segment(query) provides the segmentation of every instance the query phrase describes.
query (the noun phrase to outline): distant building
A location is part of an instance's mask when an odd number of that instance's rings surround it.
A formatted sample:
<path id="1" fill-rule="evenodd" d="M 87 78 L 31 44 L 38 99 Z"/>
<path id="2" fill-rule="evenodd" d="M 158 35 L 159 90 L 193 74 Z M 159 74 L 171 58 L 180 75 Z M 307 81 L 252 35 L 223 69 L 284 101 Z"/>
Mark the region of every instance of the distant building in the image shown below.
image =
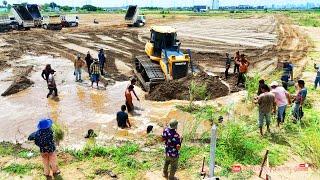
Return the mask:
<path id="1" fill-rule="evenodd" d="M 220 6 L 219 1 L 220 0 L 212 0 L 212 9 L 216 10 L 219 9 Z"/>
<path id="2" fill-rule="evenodd" d="M 205 5 L 201 5 L 197 6 L 194 6 L 193 9 L 194 12 L 205 12 L 209 11 L 209 7 Z"/>

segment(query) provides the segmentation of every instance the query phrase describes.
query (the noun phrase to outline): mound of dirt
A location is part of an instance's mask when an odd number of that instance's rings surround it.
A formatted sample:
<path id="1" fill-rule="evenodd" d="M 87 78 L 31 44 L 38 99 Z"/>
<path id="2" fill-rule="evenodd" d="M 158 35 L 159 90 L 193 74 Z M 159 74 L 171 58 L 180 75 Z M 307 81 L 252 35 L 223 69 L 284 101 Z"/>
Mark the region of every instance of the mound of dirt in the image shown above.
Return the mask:
<path id="1" fill-rule="evenodd" d="M 192 81 L 199 85 L 203 85 L 206 84 L 207 90 L 205 95 L 211 99 L 214 99 L 220 97 L 225 96 L 229 94 L 229 88 L 224 83 L 223 84 L 219 78 L 220 77 L 210 76 L 203 72 L 196 75 L 197 76 L 189 75 L 184 78 L 176 80 L 168 81 L 167 81 L 156 86 L 150 90 L 149 94 L 146 95 L 146 99 L 156 101 L 166 101 L 175 99 L 180 100 L 189 100 L 189 88 Z M 202 100 L 200 99 L 195 99 L 198 100 Z"/>
<path id="2" fill-rule="evenodd" d="M 25 76 L 21 76 L 17 77 L 7 90 L 3 93 L 2 92 L 1 96 L 6 96 L 14 94 L 19 92 L 28 88 L 34 84 L 34 82 L 29 79 Z"/>

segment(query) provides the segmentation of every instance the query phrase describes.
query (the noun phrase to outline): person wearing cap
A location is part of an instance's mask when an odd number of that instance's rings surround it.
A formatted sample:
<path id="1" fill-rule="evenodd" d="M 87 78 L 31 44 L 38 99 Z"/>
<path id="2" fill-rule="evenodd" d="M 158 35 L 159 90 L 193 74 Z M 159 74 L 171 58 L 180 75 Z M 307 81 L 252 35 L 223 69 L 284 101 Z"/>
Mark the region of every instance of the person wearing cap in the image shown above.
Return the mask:
<path id="1" fill-rule="evenodd" d="M 88 51 L 86 56 L 85 59 L 88 70 L 89 76 L 91 76 L 90 67 L 93 62 L 93 60 L 91 56 L 89 51 Z"/>
<path id="2" fill-rule="evenodd" d="M 227 79 L 229 75 L 229 69 L 231 65 L 231 59 L 228 52 L 227 54 L 226 52 L 226 63 L 225 76 L 226 80 Z"/>
<path id="3" fill-rule="evenodd" d="M 279 128 L 280 123 L 284 123 L 284 122 L 286 111 L 287 106 L 290 105 L 290 95 L 283 87 L 279 86 L 278 82 L 274 81 L 270 84 L 272 90 L 271 91 L 275 96 L 275 100 L 277 107 L 277 124 Z"/>
<path id="4" fill-rule="evenodd" d="M 164 130 L 162 134 L 162 139 L 165 143 L 165 162 L 163 171 L 163 175 L 164 177 L 169 179 L 170 180 L 174 180 L 175 178 L 175 174 L 177 170 L 178 166 L 179 152 L 181 145 L 181 141 L 180 136 L 177 132 L 178 122 L 177 120 L 171 120 L 168 127 L 164 129 Z M 168 174 L 168 170 L 170 164 L 170 171 Z"/>
<path id="5" fill-rule="evenodd" d="M 55 177 L 60 174 L 60 171 L 57 164 L 56 148 L 54 140 L 53 132 L 51 128 L 53 123 L 51 119 L 41 119 L 39 122 L 37 127 L 38 129 L 35 133 L 35 144 L 39 147 L 44 167 L 44 174 L 48 180 L 53 178 L 50 175 L 50 169 L 53 173 L 54 177 Z"/>
<path id="6" fill-rule="evenodd" d="M 130 128 L 131 126 L 131 125 L 129 121 L 128 114 L 124 111 L 126 111 L 126 105 L 122 105 L 121 107 L 121 111 L 118 112 L 116 117 L 117 119 L 117 123 L 118 127 L 123 128 L 121 129 Z"/>
<path id="7" fill-rule="evenodd" d="M 239 68 L 239 72 L 237 85 L 238 87 L 241 82 L 244 86 L 245 84 L 246 78 L 245 76 L 248 70 L 248 68 L 250 64 L 245 57 L 244 53 L 243 55 L 242 53 L 240 59 L 241 59 L 239 63 L 238 61 Z"/>
<path id="8" fill-rule="evenodd" d="M 74 69 L 75 67 L 74 73 L 76 77 L 76 82 L 80 81 L 80 82 L 82 81 L 81 77 L 81 73 L 83 72 L 81 72 L 84 65 L 84 63 L 82 59 L 81 58 L 80 53 L 79 55 L 78 53 L 77 58 L 74 62 Z"/>
<path id="9" fill-rule="evenodd" d="M 101 49 L 100 48 L 98 56 L 99 62 L 100 67 L 101 75 L 104 75 L 104 67 L 106 60 L 105 53 L 104 55 L 104 51 L 105 50 Z"/>
<path id="10" fill-rule="evenodd" d="M 95 59 L 93 63 L 92 63 L 90 67 L 91 79 L 91 87 L 93 87 L 93 83 L 96 82 L 97 86 L 98 89 L 98 85 L 100 80 L 100 69 L 98 60 Z"/>
<path id="11" fill-rule="evenodd" d="M 270 88 L 266 85 L 262 85 L 261 87 L 262 93 L 263 94 L 259 95 L 256 101 L 257 104 L 258 102 L 259 108 L 259 115 L 258 124 L 260 131 L 261 136 L 263 136 L 263 130 L 264 120 L 266 121 L 267 131 L 270 132 L 271 114 L 275 107 L 275 97 L 273 93 L 269 92 L 270 90 Z"/>
<path id="12" fill-rule="evenodd" d="M 41 76 L 44 80 L 48 81 L 48 78 L 51 72 L 54 71 L 55 72 L 51 67 L 50 63 L 49 65 L 48 63 L 43 71 L 42 70 Z"/>
<path id="13" fill-rule="evenodd" d="M 317 72 L 314 84 L 314 89 L 317 89 L 317 86 L 320 85 L 320 65 L 314 64 L 314 68 L 318 71 Z"/>
<path id="14" fill-rule="evenodd" d="M 49 98 L 49 96 L 53 94 L 54 91 L 54 95 L 57 96 L 58 96 L 58 91 L 56 85 L 55 78 L 54 80 L 54 75 L 55 71 L 51 71 L 49 77 L 48 75 L 47 84 L 49 91 L 48 95 L 47 93 L 47 98 Z"/>
<path id="15" fill-rule="evenodd" d="M 298 92 L 294 100 L 295 104 L 294 105 L 293 111 L 293 115 L 295 119 L 295 121 L 293 122 L 300 121 L 304 114 L 303 109 L 303 105 L 305 101 L 307 94 L 307 88 L 305 88 L 305 84 L 304 80 L 298 80 L 298 84 L 297 88 Z"/>

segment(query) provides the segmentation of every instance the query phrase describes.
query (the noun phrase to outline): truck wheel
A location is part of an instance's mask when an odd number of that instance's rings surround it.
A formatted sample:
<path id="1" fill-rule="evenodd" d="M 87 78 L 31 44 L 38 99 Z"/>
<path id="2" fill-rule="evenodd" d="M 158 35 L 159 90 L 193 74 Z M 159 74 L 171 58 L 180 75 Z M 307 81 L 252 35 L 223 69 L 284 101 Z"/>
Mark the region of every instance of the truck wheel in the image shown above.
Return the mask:
<path id="1" fill-rule="evenodd" d="M 27 31 L 30 30 L 30 27 L 25 27 L 26 32 Z"/>

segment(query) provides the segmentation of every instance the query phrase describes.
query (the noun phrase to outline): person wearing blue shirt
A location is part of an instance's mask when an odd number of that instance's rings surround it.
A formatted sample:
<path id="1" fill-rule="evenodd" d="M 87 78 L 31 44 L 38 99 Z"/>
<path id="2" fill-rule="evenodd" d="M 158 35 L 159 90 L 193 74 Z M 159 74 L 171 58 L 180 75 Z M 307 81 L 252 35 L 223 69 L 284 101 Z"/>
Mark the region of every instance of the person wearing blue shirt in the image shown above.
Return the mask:
<path id="1" fill-rule="evenodd" d="M 98 55 L 99 63 L 100 67 L 101 75 L 104 75 L 104 67 L 106 60 L 105 53 L 104 55 L 104 50 L 102 49 L 101 48 Z"/>

